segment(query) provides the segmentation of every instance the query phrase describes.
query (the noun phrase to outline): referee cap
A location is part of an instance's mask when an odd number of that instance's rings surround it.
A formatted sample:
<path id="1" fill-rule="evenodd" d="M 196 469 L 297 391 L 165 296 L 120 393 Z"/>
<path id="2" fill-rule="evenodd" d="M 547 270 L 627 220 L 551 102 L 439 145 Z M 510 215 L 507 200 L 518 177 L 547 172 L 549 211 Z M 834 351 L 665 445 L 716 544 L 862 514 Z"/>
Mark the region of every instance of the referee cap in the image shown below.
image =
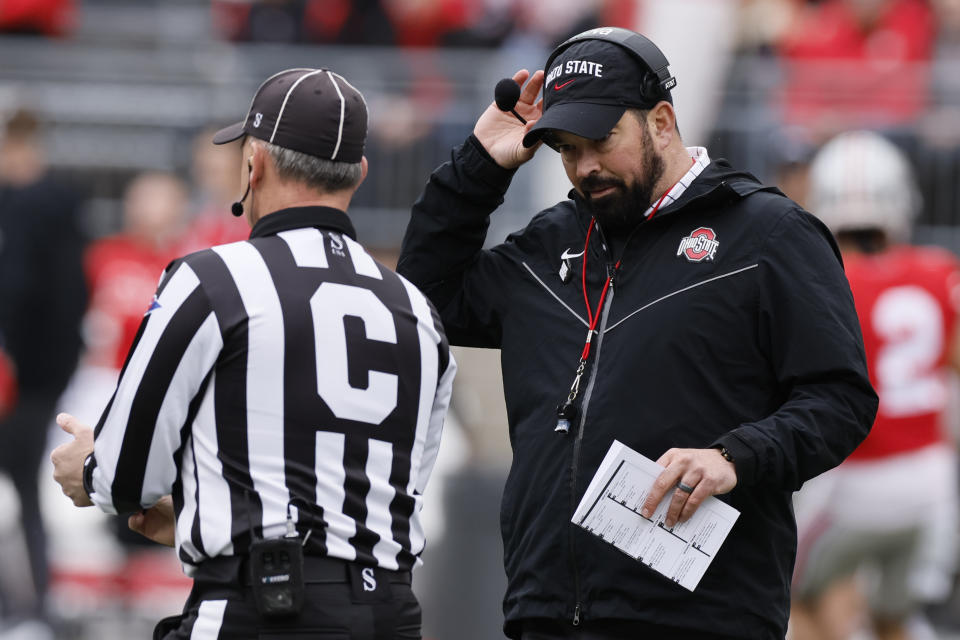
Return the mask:
<path id="1" fill-rule="evenodd" d="M 327 69 L 308 69 L 298 68 L 279 72 L 262 83 L 255 94 L 245 119 L 218 131 L 213 138 L 213 144 L 224 144 L 249 135 L 282 147 L 324 159 L 348 163 L 358 163 L 362 159 L 367 131 L 368 114 L 365 100 L 361 93 L 343 77 Z"/>

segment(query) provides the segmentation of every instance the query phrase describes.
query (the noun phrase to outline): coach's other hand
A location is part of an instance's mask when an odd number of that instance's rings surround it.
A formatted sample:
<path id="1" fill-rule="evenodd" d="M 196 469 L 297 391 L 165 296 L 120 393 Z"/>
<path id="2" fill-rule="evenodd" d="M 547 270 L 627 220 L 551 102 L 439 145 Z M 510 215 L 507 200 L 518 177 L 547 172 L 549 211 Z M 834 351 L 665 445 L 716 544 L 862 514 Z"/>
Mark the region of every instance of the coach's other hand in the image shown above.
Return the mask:
<path id="1" fill-rule="evenodd" d="M 63 493 L 71 499 L 75 506 L 81 507 L 92 506 L 93 504 L 83 487 L 82 479 L 83 469 L 83 464 L 86 458 L 94 449 L 94 438 L 93 429 L 70 414 L 62 413 L 56 417 L 57 424 L 66 432 L 74 436 L 74 440 L 59 446 L 51 452 L 51 461 L 54 466 L 54 479 L 61 487 Z"/>
<path id="2" fill-rule="evenodd" d="M 724 458 L 718 449 L 683 449 L 673 448 L 664 453 L 656 462 L 665 468 L 654 482 L 641 509 L 641 515 L 650 519 L 663 498 L 672 492 L 672 498 L 664 520 L 664 526 L 670 528 L 679 522 L 685 522 L 692 516 L 703 501 L 709 496 L 727 493 L 737 485 L 736 469 L 733 463 Z"/>
<path id="3" fill-rule="evenodd" d="M 157 543 L 171 547 L 175 546 L 175 517 L 172 497 L 168 495 L 161 498 L 153 507 L 132 515 L 128 519 L 128 525 L 130 529 Z"/>

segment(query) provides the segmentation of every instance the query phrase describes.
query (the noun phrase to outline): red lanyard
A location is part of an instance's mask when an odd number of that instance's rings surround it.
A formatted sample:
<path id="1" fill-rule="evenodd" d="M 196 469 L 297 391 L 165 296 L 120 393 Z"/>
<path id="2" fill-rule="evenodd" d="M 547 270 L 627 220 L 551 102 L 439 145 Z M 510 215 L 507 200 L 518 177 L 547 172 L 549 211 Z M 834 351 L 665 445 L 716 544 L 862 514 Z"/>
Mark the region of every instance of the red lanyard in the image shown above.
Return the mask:
<path id="1" fill-rule="evenodd" d="M 581 283 L 587 312 L 588 332 L 574 380 L 566 400 L 557 407 L 558 420 L 554 431 L 562 433 L 568 433 L 571 425 L 578 414 L 578 410 L 574 402 L 579 394 L 579 386 L 590 352 L 591 342 L 601 315 L 605 297 L 622 262 L 622 258 L 616 262 L 611 273 L 609 273 L 602 289 L 595 313 L 591 310 L 586 284 L 586 274 L 589 244 L 592 231 L 596 223 L 596 218 L 592 217 L 588 229 L 584 248 Z M 676 186 L 675 182 L 661 197 L 654 206 L 647 220 L 652 219 L 669 193 Z"/>
<path id="2" fill-rule="evenodd" d="M 590 352 L 592 337 L 598 323 L 605 297 L 615 275 L 618 271 L 622 262 L 622 258 L 616 262 L 613 268 L 613 273 L 609 274 L 603 286 L 595 314 L 591 311 L 586 284 L 586 275 L 588 251 L 591 234 L 597 220 L 593 216 L 588 227 L 583 255 L 582 268 L 582 287 L 587 313 L 588 324 L 589 328 L 584 348 L 581 357 L 582 362 L 587 360 Z M 660 197 L 647 219 L 652 219 L 657 212 L 665 198 L 673 188 L 675 184 Z"/>
<path id="3" fill-rule="evenodd" d="M 604 300 L 613 278 L 620 266 L 622 259 L 617 261 L 613 269 L 613 273 L 609 274 L 603 286 L 595 314 L 592 312 L 589 301 L 586 283 L 586 273 L 588 249 L 591 235 L 597 219 L 595 217 L 591 219 L 587 232 L 582 264 L 582 289 L 586 306 L 588 323 L 588 332 L 584 348 L 581 357 L 582 362 L 587 360 L 589 356 L 592 338 L 601 313 L 602 307 Z"/>

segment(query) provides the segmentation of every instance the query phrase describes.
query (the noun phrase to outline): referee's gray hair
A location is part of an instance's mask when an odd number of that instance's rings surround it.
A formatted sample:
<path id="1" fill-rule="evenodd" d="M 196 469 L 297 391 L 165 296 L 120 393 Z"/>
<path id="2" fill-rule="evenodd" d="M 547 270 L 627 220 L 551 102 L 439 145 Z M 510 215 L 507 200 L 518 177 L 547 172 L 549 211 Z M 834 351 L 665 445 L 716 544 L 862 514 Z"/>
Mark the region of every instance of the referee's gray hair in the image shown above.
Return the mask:
<path id="1" fill-rule="evenodd" d="M 257 139 L 256 144 L 262 144 L 271 156 L 281 180 L 296 180 L 314 188 L 326 192 L 334 192 L 357 186 L 362 179 L 362 164 L 332 161 L 289 149 Z"/>

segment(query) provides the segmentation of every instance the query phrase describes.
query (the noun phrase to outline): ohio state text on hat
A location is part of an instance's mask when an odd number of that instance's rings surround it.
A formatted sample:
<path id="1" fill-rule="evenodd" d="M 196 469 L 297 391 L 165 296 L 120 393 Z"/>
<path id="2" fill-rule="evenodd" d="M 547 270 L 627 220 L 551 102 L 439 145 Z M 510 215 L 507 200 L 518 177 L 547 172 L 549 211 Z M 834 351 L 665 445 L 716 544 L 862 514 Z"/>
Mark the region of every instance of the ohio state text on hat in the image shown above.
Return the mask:
<path id="1" fill-rule="evenodd" d="M 550 68 L 544 70 L 543 104 L 544 114 L 526 135 L 523 141 L 524 146 L 533 146 L 547 130 L 554 129 L 566 131 L 585 138 L 601 139 L 614 127 L 628 107 L 650 108 L 661 100 L 671 101 L 669 91 L 660 88 L 655 74 L 639 57 L 621 45 L 603 39 L 586 39 L 573 42 L 549 63 Z"/>
<path id="2" fill-rule="evenodd" d="M 213 138 L 214 144 L 223 144 L 249 135 L 279 146 L 320 158 L 349 163 L 358 163 L 362 159 L 367 130 L 368 113 L 363 95 L 340 75 L 326 69 L 290 69 L 275 74 L 261 84 L 252 101 L 245 120 L 218 131 Z"/>

